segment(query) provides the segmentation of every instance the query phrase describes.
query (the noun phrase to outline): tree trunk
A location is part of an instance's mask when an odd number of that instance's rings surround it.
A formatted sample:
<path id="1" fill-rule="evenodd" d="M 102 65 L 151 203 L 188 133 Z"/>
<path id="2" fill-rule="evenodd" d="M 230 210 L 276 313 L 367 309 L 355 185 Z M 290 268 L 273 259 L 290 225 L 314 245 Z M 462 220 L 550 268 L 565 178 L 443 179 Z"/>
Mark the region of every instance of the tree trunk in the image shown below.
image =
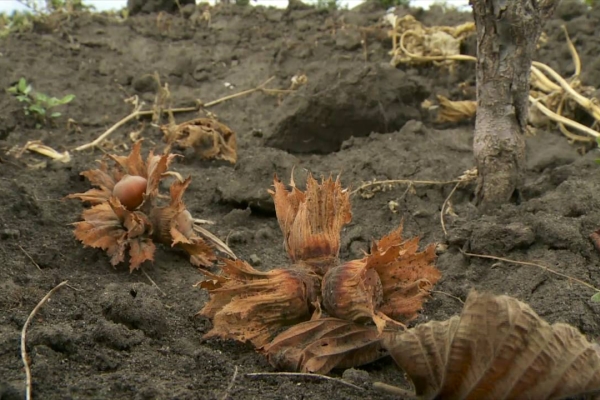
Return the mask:
<path id="1" fill-rule="evenodd" d="M 525 148 L 524 135 L 527 124 L 530 69 L 533 55 L 544 23 L 552 14 L 559 0 L 471 0 L 477 35 L 477 109 L 474 139 L 474 155 L 479 174 L 476 196 L 476 201 L 481 210 L 485 212 L 520 196 L 519 190 L 521 186 L 525 161 Z"/>

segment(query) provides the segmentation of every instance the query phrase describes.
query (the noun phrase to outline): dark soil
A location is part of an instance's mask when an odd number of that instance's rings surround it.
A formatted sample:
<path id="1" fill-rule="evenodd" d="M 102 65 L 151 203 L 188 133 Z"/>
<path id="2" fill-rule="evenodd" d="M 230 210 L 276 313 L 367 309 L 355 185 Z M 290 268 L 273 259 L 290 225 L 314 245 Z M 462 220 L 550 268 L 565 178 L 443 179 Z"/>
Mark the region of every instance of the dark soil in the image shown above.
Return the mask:
<path id="1" fill-rule="evenodd" d="M 166 295 L 157 290 L 139 270 L 130 274 L 125 266 L 111 267 L 105 253 L 84 247 L 74 239 L 69 224 L 78 220 L 83 206 L 62 197 L 89 187 L 79 173 L 94 166 L 101 151 L 73 152 L 70 164 L 52 162 L 33 168 L 46 158 L 28 152 L 19 159 L 5 152 L 34 139 L 62 151 L 91 141 L 133 109 L 124 99 L 136 95 L 150 107 L 157 89 L 149 75 L 156 71 L 169 86 L 174 106 L 193 106 L 198 98 L 206 102 L 258 85 L 273 75 L 270 88 L 288 88 L 293 75 L 306 74 L 309 83 L 294 93 L 279 97 L 258 93 L 225 102 L 209 109 L 238 134 L 239 162 L 234 166 L 187 157 L 173 165 L 174 170 L 194 178 L 184 200 L 195 217 L 216 221 L 210 228 L 244 259 L 253 259 L 266 269 L 287 264 L 271 200 L 266 191 L 275 173 L 287 180 L 294 166 L 299 183 L 309 170 L 317 176 L 341 173 L 343 184 L 354 186 L 372 179 L 453 180 L 472 166 L 472 126 L 438 127 L 419 105 L 437 94 L 460 97 L 459 82 L 475 83 L 473 64 L 462 64 L 452 75 L 432 66 L 391 68 L 388 61 L 391 42 L 380 29 L 363 36 L 360 29 L 378 23 L 385 11 L 369 5 L 353 11 L 333 12 L 309 9 L 282 10 L 231 6 L 212 8 L 210 26 L 188 5 L 183 14 L 134 16 L 120 23 L 108 15 L 71 16 L 53 27 L 38 25 L 33 32 L 9 36 L 0 42 L 0 87 L 7 88 L 24 76 L 39 91 L 56 96 L 77 95 L 55 127 L 34 128 L 14 98 L 1 91 L 0 102 L 0 399 L 21 399 L 25 381 L 20 352 L 20 331 L 31 310 L 52 287 L 64 280 L 70 281 L 39 311 L 28 332 L 28 351 L 31 358 L 34 396 L 38 399 L 223 399 L 237 365 L 240 373 L 229 392 L 230 399 L 391 399 L 373 391 L 368 383 L 377 380 L 409 388 L 401 373 L 388 358 L 345 374 L 367 388 L 361 392 L 335 382 L 279 377 L 252 379 L 243 374 L 272 370 L 268 363 L 249 346 L 219 340 L 201 341 L 211 322 L 195 315 L 206 302 L 208 294 L 192 285 L 203 278 L 181 253 L 163 247 L 144 269 Z M 461 250 L 541 263 L 600 287 L 600 257 L 587 236 L 600 225 L 600 179 L 595 150 L 582 155 L 555 129 L 528 138 L 527 179 L 521 205 L 508 205 L 482 217 L 472 204 L 473 185 L 459 189 L 451 199 L 455 216 L 446 216 L 447 240 L 440 224 L 440 208 L 453 186 L 415 186 L 415 193 L 401 185 L 368 199 L 353 195 L 353 222 L 343 230 L 342 259 L 358 257 L 370 241 L 394 229 L 404 218 L 406 235 L 421 235 L 423 244 L 446 241 L 450 246 L 437 259 L 443 277 L 435 289 L 464 299 L 471 288 L 511 295 L 529 303 L 545 320 L 572 323 L 592 340 L 600 336 L 600 305 L 590 302 L 593 291 L 538 268 L 463 256 Z M 565 1 L 545 30 L 548 40 L 535 57 L 567 76 L 574 70 L 560 26 L 565 23 L 582 57 L 584 84 L 600 87 L 600 14 Z M 446 295 L 435 292 L 416 323 L 460 313 L 461 303 Z M 428 24 L 455 24 L 471 19 L 470 15 L 435 8 L 428 12 L 413 10 L 416 17 Z M 139 122 L 132 122 L 110 136 L 111 152 L 125 153 Z M 163 144 L 161 131 L 144 121 L 145 150 Z M 67 130 L 67 117 L 75 120 L 81 130 Z M 175 115 L 179 123 L 196 116 L 192 113 Z M 474 38 L 465 43 L 465 51 L 474 54 Z M 389 201 L 398 202 L 397 212 L 391 212 Z"/>

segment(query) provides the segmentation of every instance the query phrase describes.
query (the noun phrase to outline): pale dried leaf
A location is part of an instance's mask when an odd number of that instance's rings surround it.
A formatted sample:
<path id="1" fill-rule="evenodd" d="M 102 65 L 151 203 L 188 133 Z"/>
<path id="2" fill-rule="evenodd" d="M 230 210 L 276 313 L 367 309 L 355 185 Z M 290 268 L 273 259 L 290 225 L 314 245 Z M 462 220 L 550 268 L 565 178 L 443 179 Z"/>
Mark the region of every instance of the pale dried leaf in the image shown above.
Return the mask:
<path id="1" fill-rule="evenodd" d="M 396 362 L 409 376 L 415 385 L 416 393 L 421 399 L 541 399 L 562 399 L 600 391 L 600 346 L 589 342 L 577 329 L 562 323 L 551 325 L 542 319 L 527 305 L 512 297 L 478 293 L 473 291 L 469 294 L 461 315 L 442 322 L 434 321 L 419 325 L 405 332 L 388 334 L 384 340 L 384 344 Z"/>

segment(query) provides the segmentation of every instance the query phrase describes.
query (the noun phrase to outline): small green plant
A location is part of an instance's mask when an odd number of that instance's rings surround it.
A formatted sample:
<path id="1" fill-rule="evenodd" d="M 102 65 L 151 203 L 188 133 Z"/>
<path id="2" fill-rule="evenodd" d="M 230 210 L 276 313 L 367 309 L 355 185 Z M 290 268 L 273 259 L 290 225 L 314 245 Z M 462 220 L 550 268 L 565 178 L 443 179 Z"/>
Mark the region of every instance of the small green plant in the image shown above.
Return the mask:
<path id="1" fill-rule="evenodd" d="M 15 96 L 18 101 L 24 104 L 24 112 L 26 116 L 32 116 L 36 121 L 36 127 L 40 127 L 53 119 L 60 117 L 62 113 L 51 110 L 56 107 L 70 103 L 76 97 L 72 94 L 68 94 L 62 98 L 51 97 L 42 93 L 34 91 L 31 85 L 27 82 L 25 78 L 21 78 L 17 84 L 7 89 L 7 92 Z"/>

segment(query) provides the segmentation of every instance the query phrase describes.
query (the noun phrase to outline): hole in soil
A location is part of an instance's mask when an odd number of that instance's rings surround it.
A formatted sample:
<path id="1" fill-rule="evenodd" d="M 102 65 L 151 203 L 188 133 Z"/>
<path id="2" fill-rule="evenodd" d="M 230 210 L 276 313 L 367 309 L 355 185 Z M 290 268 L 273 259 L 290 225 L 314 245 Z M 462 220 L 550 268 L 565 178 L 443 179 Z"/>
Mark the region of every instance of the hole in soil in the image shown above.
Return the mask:
<path id="1" fill-rule="evenodd" d="M 137 295 L 137 291 L 133 289 L 131 289 L 129 293 L 130 293 L 130 295 L 134 298 L 136 298 Z"/>

